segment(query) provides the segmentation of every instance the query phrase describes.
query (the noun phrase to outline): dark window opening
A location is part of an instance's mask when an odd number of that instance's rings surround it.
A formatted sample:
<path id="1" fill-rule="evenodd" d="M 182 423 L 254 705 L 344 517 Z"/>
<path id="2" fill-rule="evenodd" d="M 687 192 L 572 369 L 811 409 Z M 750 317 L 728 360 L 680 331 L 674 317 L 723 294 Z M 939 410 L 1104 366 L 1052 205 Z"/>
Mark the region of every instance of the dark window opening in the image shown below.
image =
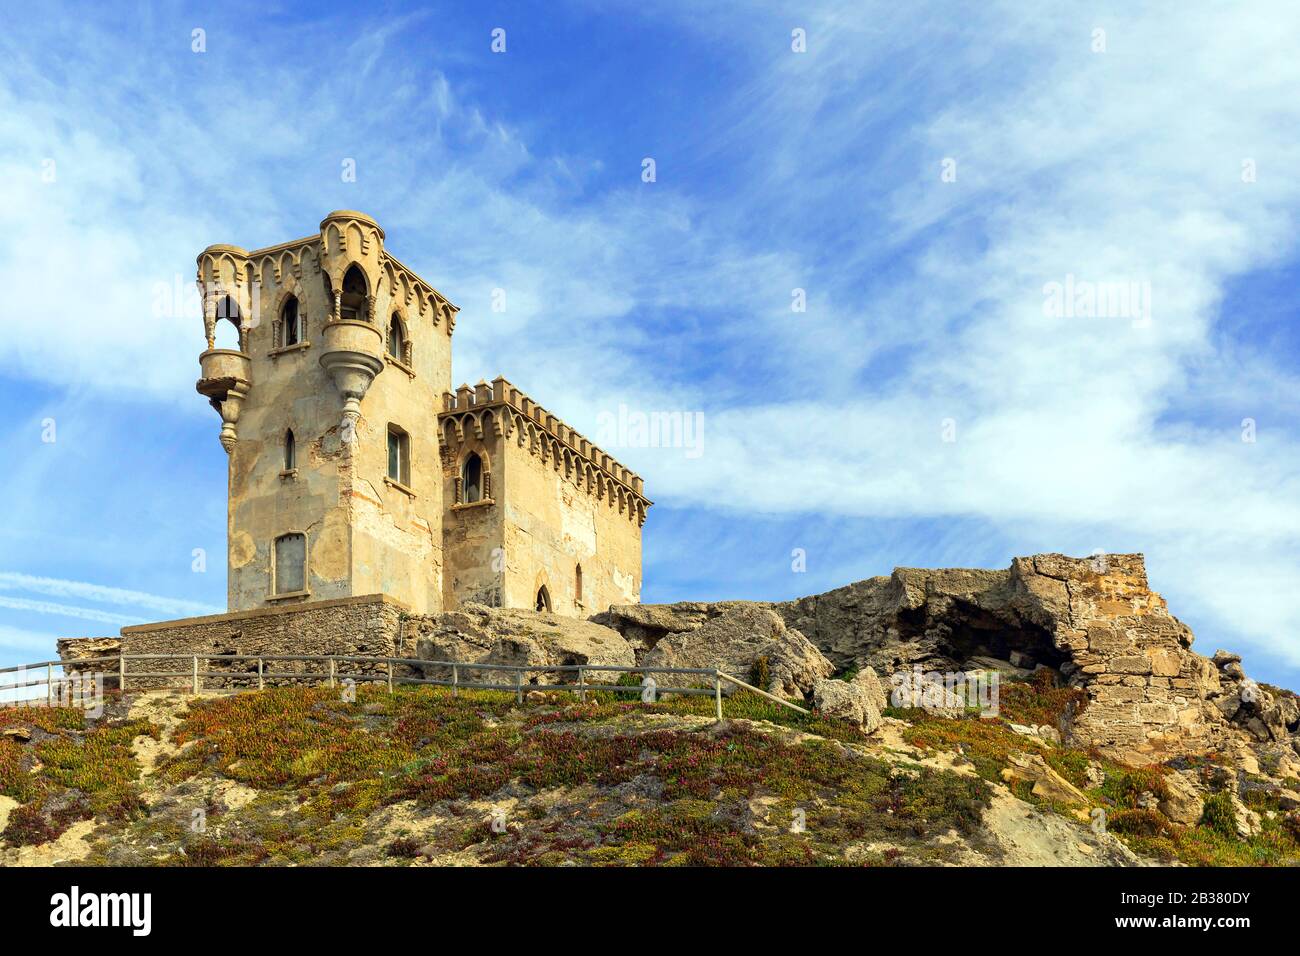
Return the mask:
<path id="1" fill-rule="evenodd" d="M 470 452 L 463 465 L 462 474 L 463 502 L 468 503 L 476 502 L 483 499 L 483 477 L 482 461 L 478 454 Z"/>
<path id="2" fill-rule="evenodd" d="M 547 588 L 543 585 L 537 593 L 535 610 L 539 612 L 547 612 L 551 611 L 551 599 Z"/>
<path id="3" fill-rule="evenodd" d="M 242 351 L 242 334 L 240 309 L 231 296 L 227 294 L 218 299 L 216 310 L 216 327 L 214 333 L 217 348 L 223 348 L 235 351 Z M 220 320 L 226 320 L 230 325 L 225 324 Z"/>
<path id="4" fill-rule="evenodd" d="M 401 361 L 405 361 L 405 342 L 400 318 L 395 315 L 391 319 L 388 332 L 387 349 L 389 355 Z"/>
<path id="5" fill-rule="evenodd" d="M 366 304 L 368 292 L 365 276 L 357 266 L 353 265 L 348 270 L 343 279 L 340 303 L 340 318 L 346 320 L 368 319 Z"/>
<path id="6" fill-rule="evenodd" d="M 294 434 L 290 428 L 286 433 L 284 443 L 284 468 L 286 471 L 296 469 L 296 446 Z"/>
<path id="7" fill-rule="evenodd" d="M 298 344 L 301 337 L 299 319 L 298 300 L 292 296 L 284 303 L 281 314 L 283 345 L 287 347 Z"/>

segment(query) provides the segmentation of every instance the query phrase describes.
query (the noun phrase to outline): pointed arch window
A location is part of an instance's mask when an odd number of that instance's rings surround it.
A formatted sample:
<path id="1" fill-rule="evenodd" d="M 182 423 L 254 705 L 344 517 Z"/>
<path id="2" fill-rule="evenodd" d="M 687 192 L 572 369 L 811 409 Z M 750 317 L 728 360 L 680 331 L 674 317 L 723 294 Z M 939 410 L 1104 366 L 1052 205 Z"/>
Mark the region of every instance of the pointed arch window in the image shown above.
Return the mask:
<path id="1" fill-rule="evenodd" d="M 539 588 L 537 593 L 535 605 L 535 610 L 539 612 L 548 612 L 552 610 L 551 599 L 548 589 L 544 585 Z"/>
<path id="2" fill-rule="evenodd" d="M 215 346 L 219 348 L 228 348 L 235 351 L 243 351 L 244 339 L 240 307 L 228 293 L 217 299 L 216 314 Z M 226 320 L 229 324 L 228 328 L 221 320 Z M 233 336 L 229 330 L 234 329 Z"/>
<path id="3" fill-rule="evenodd" d="M 344 320 L 359 320 L 366 321 L 370 319 L 367 306 L 368 288 L 364 273 L 354 264 L 346 272 L 343 279 L 340 301 L 340 318 Z"/>
<path id="4" fill-rule="evenodd" d="M 577 564 L 575 568 L 575 603 L 581 605 L 583 602 L 583 570 L 581 564 Z"/>
<path id="5" fill-rule="evenodd" d="M 466 458 L 462 467 L 461 482 L 463 503 L 471 503 L 483 500 L 484 496 L 483 480 L 484 472 L 482 465 L 482 460 L 477 453 L 471 452 Z"/>
<path id="6" fill-rule="evenodd" d="M 284 441 L 284 471 L 289 472 L 296 470 L 296 443 L 294 434 L 292 429 L 288 429 L 285 434 Z"/>
<path id="7" fill-rule="evenodd" d="M 392 314 L 388 328 L 387 343 L 386 347 L 388 355 L 402 363 L 409 364 L 409 344 L 406 340 L 405 332 L 401 318 L 396 314 Z"/>
<path id="8" fill-rule="evenodd" d="M 302 339 L 298 299 L 291 294 L 282 306 L 280 315 L 281 345 L 285 347 L 297 345 Z"/>

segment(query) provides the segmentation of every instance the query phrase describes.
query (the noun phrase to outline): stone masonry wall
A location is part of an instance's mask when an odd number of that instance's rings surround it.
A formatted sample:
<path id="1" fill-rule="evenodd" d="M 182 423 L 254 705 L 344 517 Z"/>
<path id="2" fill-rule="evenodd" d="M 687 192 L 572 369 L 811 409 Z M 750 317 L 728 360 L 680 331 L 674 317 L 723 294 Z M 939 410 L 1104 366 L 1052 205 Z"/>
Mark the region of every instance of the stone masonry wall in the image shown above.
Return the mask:
<path id="1" fill-rule="evenodd" d="M 57 647 L 63 661 L 116 653 L 119 645 L 129 654 L 214 654 L 218 655 L 311 654 L 374 656 L 403 656 L 414 651 L 414 640 L 402 643 L 405 607 L 380 594 L 323 601 L 281 608 L 266 608 L 123 628 L 120 640 L 110 645 L 110 639 L 82 638 L 60 640 Z M 200 670 L 229 672 L 240 679 L 212 679 L 204 682 L 210 688 L 256 685 L 257 661 L 200 662 Z M 176 672 L 182 680 L 193 668 L 188 661 L 128 661 L 128 688 L 176 682 L 131 677 L 132 672 Z M 320 662 L 279 661 L 265 665 L 266 672 L 320 672 Z M 348 670 L 380 672 L 384 668 L 349 664 Z M 111 685 L 116 685 L 115 675 L 109 673 Z M 268 680 L 269 684 L 292 682 Z"/>

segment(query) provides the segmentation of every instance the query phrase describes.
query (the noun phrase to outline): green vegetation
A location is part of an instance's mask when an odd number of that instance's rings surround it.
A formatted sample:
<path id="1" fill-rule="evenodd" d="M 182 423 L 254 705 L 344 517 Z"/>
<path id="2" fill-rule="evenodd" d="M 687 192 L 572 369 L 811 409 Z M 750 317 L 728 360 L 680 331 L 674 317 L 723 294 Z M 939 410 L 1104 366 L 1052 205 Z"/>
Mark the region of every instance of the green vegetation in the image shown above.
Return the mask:
<path id="1" fill-rule="evenodd" d="M 47 843 L 80 819 L 110 821 L 90 863 L 200 865 L 474 862 L 519 865 L 813 865 L 923 863 L 954 859 L 951 832 L 978 841 L 983 813 L 1014 754 L 1032 751 L 1106 813 L 1109 830 L 1141 854 L 1200 865 L 1268 865 L 1300 862 L 1300 819 L 1281 812 L 1276 790 L 1261 779 L 1242 783 L 1242 798 L 1264 818 L 1259 834 L 1241 840 L 1227 790 L 1213 794 L 1197 826 L 1173 825 L 1154 805 L 1168 795 L 1167 767 L 1131 768 L 1078 748 L 1039 744 L 1009 729 L 1008 722 L 1056 726 L 1067 711 L 1083 705 L 1075 691 L 1056 687 L 1041 672 L 1029 681 L 1002 684 L 999 718 L 939 717 L 920 710 L 890 710 L 895 738 L 921 750 L 960 753 L 975 774 L 960 774 L 872 754 L 882 743 L 845 723 L 797 712 L 745 691 L 727 697 L 725 723 L 716 724 L 712 695 L 669 696 L 652 705 L 639 703 L 639 674 L 622 675 L 618 691 L 588 692 L 585 703 L 557 692 L 519 706 L 513 694 L 410 687 L 363 687 L 351 703 L 332 688 L 280 688 L 195 701 L 171 739 L 177 748 L 142 785 L 131 742 L 160 731 L 148 722 L 111 716 L 91 723 L 77 710 L 0 710 L 0 727 L 30 727 L 30 741 L 0 737 L 0 792 L 20 802 L 2 836 L 11 845 Z M 1231 777 L 1219 760 L 1182 761 L 1220 789 Z M 1023 780 L 1011 786 L 1019 798 L 1082 820 L 1087 811 L 1045 804 Z M 205 827 L 192 826 L 196 809 L 203 808 Z M 499 826 L 488 814 L 505 807 Z"/>
<path id="2" fill-rule="evenodd" d="M 798 864 L 841 862 L 843 848 L 856 841 L 890 839 L 918 843 L 954 828 L 971 833 L 989 799 L 983 782 L 927 769 L 904 775 L 827 739 L 790 743 L 749 728 L 658 729 L 652 726 L 605 732 L 595 726 L 631 717 L 711 715 L 712 700 L 683 696 L 651 706 L 617 701 L 615 692 L 591 693 L 588 703 L 531 708 L 525 715 L 508 694 L 401 689 L 395 694 L 363 688 L 356 703 L 346 703 L 328 689 L 277 689 L 197 704 L 174 738 L 188 747 L 160 771 L 173 784 L 207 771 L 265 790 L 311 791 L 298 810 L 312 825 L 273 830 L 255 825 L 218 862 L 249 862 L 327 853 L 342 831 L 385 806 L 412 800 L 442 816 L 465 815 L 465 803 L 503 792 L 528 795 L 560 789 L 577 797 L 571 811 L 551 813 L 535 807 L 514 816 L 499 834 L 481 817 L 431 842 L 446 852 L 484 845 L 485 862 L 535 864 L 567 859 L 596 864 Z M 785 711 L 787 721 L 815 728 L 820 722 L 748 695 L 728 701 L 728 711 Z M 410 837 L 389 842 L 386 855 L 403 861 L 418 854 Z M 766 800 L 771 809 L 766 820 L 751 807 L 752 799 Z M 600 795 L 629 787 L 622 800 L 612 803 Z M 788 832 L 798 808 L 804 831 Z M 212 856 L 203 844 L 198 857 Z"/>
<path id="3" fill-rule="evenodd" d="M 131 752 L 131 742 L 141 735 L 157 736 L 158 730 L 146 721 L 104 720 L 87 729 L 84 712 L 74 708 L 7 708 L 0 711 L 0 727 L 26 726 L 33 735 L 33 743 L 24 745 L 8 738 L 0 739 L 0 792 L 20 802 L 1 837 L 12 845 L 37 844 L 56 838 L 75 822 L 98 816 L 127 821 L 143 811 L 137 783 L 139 769 Z"/>

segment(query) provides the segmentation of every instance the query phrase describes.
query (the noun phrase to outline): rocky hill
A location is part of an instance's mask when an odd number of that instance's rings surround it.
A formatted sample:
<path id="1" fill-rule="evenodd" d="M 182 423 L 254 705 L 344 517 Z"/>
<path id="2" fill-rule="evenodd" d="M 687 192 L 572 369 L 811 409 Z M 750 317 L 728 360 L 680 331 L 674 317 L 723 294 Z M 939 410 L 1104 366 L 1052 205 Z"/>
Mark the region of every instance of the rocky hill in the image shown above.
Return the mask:
<path id="1" fill-rule="evenodd" d="M 433 662 L 721 667 L 815 710 L 807 717 L 743 691 L 728 697 L 724 722 L 713 720 L 711 699 L 679 696 L 644 705 L 639 691 L 592 693 L 584 704 L 569 693 L 530 691 L 521 706 L 507 693 L 364 687 L 349 701 L 337 689 L 297 687 L 195 699 L 160 690 L 114 700 L 97 720 L 62 709 L 0 710 L 0 862 L 136 864 L 911 864 L 1300 864 L 1300 707 L 1295 694 L 1248 680 L 1236 655 L 1193 653 L 1191 633 L 1148 587 L 1141 555 L 1018 558 L 1007 571 L 906 569 L 800 601 L 620 606 L 588 621 L 478 606 L 405 621 L 409 652 Z M 571 671 L 535 674 L 539 685 L 574 680 Z M 993 698 L 963 697 L 974 676 Z"/>

